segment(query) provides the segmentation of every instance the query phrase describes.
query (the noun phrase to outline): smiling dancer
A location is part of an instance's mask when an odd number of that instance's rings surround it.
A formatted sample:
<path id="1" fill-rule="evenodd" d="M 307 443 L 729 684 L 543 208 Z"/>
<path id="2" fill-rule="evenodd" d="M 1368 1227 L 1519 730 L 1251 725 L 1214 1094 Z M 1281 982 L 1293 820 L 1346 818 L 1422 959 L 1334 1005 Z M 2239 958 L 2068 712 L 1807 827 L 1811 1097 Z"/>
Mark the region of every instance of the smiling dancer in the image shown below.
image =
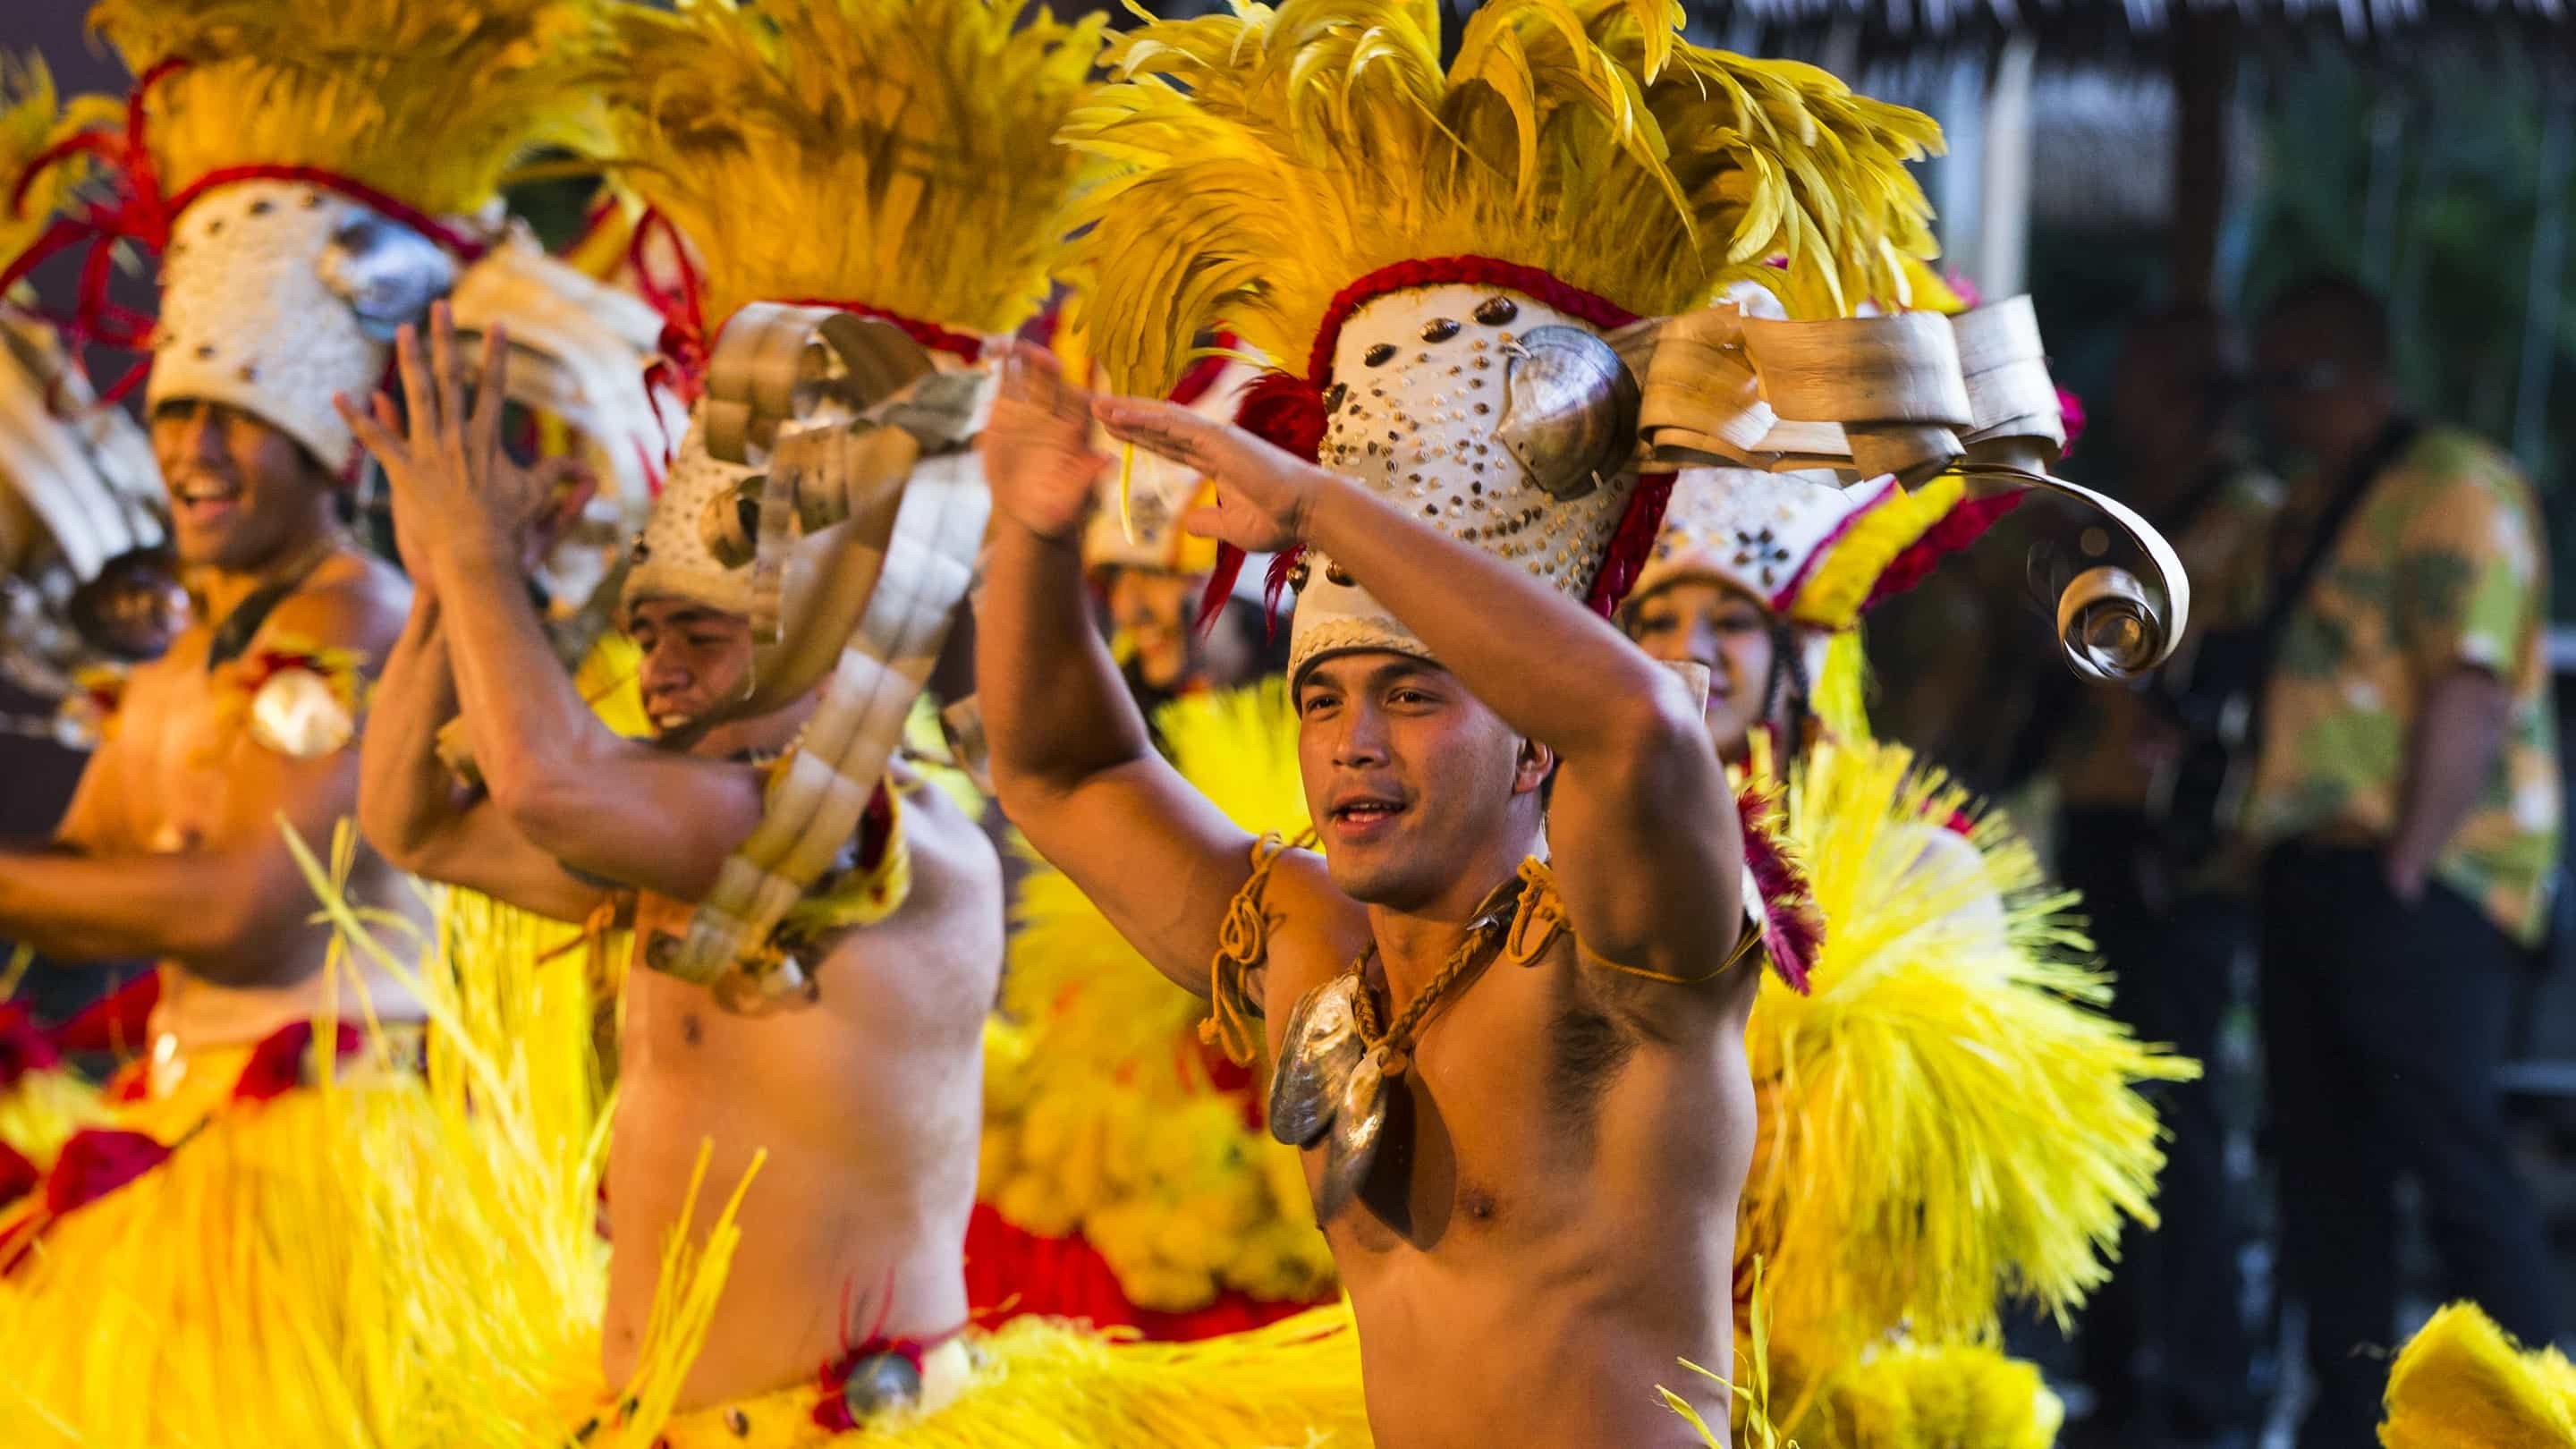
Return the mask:
<path id="1" fill-rule="evenodd" d="M 140 1446 L 253 1435 L 259 1442 L 406 1443 L 442 1392 L 420 1376 L 419 1342 L 397 1326 L 452 1286 L 410 1278 L 384 1249 L 386 1232 L 440 1236 L 432 1177 L 455 1144 L 424 1071 L 424 1000 L 373 962 L 342 959 L 280 821 L 322 853 L 358 794 L 357 724 L 364 682 L 393 640 L 407 596 L 399 576 L 356 546 L 340 516 L 358 451 L 330 396 L 374 386 L 392 329 L 443 290 L 486 240 L 463 217 L 494 203 L 503 171 L 521 151 L 575 129 L 559 104 L 584 30 L 580 7 L 546 0 L 468 6 L 383 0 L 305 4 L 108 0 L 92 17 L 142 79 L 127 128 L 99 130 L 39 166 L 96 156 L 110 174 L 59 237 L 133 241 L 161 259 L 161 298 L 146 405 L 198 616 L 158 661 L 139 668 L 54 842 L 0 849 L 0 932 L 60 956 L 154 957 L 161 965 L 148 1054 L 115 1087 L 115 1120 L 71 1139 L 9 1234 L 0 1337 L 11 1370 L 0 1396 L 0 1441 Z M 385 863 L 361 845 L 340 857 L 342 888 L 393 929 L 418 926 L 426 912 Z M 478 1246 L 452 1239 L 445 1266 L 472 1282 Z"/>

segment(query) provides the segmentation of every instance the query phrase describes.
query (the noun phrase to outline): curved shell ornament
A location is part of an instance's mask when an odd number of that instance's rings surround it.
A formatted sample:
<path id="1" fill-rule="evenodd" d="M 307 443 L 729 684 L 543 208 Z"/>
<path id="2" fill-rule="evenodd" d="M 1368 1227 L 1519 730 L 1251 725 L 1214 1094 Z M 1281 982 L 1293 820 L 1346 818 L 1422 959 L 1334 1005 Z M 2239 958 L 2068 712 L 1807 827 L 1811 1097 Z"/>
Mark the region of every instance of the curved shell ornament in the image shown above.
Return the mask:
<path id="1" fill-rule="evenodd" d="M 1537 486 L 1560 501 L 1582 498 L 1621 472 L 1636 449 L 1642 393 L 1637 379 L 1607 340 L 1579 327 L 1558 324 L 1535 327 L 1505 346 L 1504 405 L 1495 435 L 1522 465 Z"/>
<path id="2" fill-rule="evenodd" d="M 1282 1050 L 1272 1081 L 1267 1110 L 1271 1133 L 1277 1141 L 1299 1148 L 1311 1147 L 1324 1138 L 1341 1103 L 1348 1080 L 1366 1052 L 1357 1029 L 1354 996 L 1359 987 L 1356 978 L 1345 974 L 1311 989 L 1299 1000 L 1287 1023 Z"/>
<path id="3" fill-rule="evenodd" d="M 328 289 L 348 304 L 364 334 L 379 342 L 392 342 L 400 328 L 423 317 L 432 304 L 449 293 L 459 276 L 456 262 L 445 250 L 412 228 L 374 211 L 359 209 L 338 227 L 314 267 Z"/>

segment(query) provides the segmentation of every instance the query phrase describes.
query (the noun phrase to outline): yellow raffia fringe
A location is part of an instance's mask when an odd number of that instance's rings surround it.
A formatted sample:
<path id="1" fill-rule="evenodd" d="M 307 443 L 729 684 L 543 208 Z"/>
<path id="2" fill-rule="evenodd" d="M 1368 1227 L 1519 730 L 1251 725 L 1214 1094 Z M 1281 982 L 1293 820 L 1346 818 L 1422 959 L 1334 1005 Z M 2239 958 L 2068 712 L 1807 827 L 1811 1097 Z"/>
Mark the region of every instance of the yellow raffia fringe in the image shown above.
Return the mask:
<path id="1" fill-rule="evenodd" d="M 317 1083 L 261 1104 L 222 1101 L 248 1050 L 212 1053 L 190 1065 L 208 1114 L 160 1167 L 54 1224 L 27 1265 L 0 1285 L 0 1348 L 12 1368 L 0 1390 L 0 1443 L 99 1449 L 317 1444 L 382 1449 L 504 1444 L 545 1388 L 527 1356 L 596 1319 L 602 1265 L 590 1214 L 599 1144 L 595 1084 L 587 1070 L 589 1003 L 576 974 L 531 965 L 460 976 L 429 943 L 401 937 L 402 921 L 352 905 L 341 888 L 356 840 L 343 826 L 326 866 L 288 836 L 337 933 L 327 966 L 336 989 L 358 993 L 360 954 L 420 992 L 432 1023 L 425 1075 L 373 1062 L 354 1072 L 316 1051 Z M 149 1104 L 113 1125 L 168 1129 Z M 363 999 L 350 999 L 344 1019 L 370 1020 Z"/>
<path id="2" fill-rule="evenodd" d="M 1789 835 L 1803 850 L 1827 932 L 1808 998 L 1764 982 L 1747 1035 L 1761 1126 L 1740 1213 L 1739 1258 L 1762 1257 L 1774 1273 L 1774 1341 L 1805 1364 L 1837 1366 L 1901 1323 L 1927 1342 L 1974 1341 L 1994 1331 L 1999 1297 L 2018 1296 L 2061 1316 L 2104 1279 L 2124 1217 L 2153 1224 L 2151 1195 L 2162 1157 L 2157 1117 L 2133 1084 L 2193 1076 L 2196 1064 L 2140 1042 L 2100 1011 L 2109 991 L 2070 915 L 2073 897 L 2050 888 L 2030 847 L 1999 817 L 1978 818 L 1964 839 L 1946 825 L 1974 811 L 1966 793 L 1898 745 L 1822 742 L 1788 776 Z"/>
<path id="3" fill-rule="evenodd" d="M 1206 1004 L 1174 986 L 1141 957 L 1067 877 L 1039 862 L 1021 884 L 1000 1016 L 987 1031 L 986 1105 L 978 1194 L 1014 1226 L 1050 1239 L 1080 1232 L 1105 1257 L 1130 1303 L 1176 1313 L 1203 1307 L 1229 1288 L 1269 1302 L 1311 1301 L 1333 1290 L 1332 1265 L 1295 1152 L 1244 1121 L 1239 1099 L 1212 1086 L 1195 1031 Z M 1240 827 L 1299 834 L 1308 820 L 1296 753 L 1296 721 L 1282 684 L 1274 681 L 1245 690 L 1191 696 L 1166 707 L 1156 719 L 1177 768 Z"/>
<path id="4" fill-rule="evenodd" d="M 1801 64 L 1750 59 L 1685 42 L 1679 0 L 1489 0 L 1467 17 L 1454 62 L 1441 67 L 1441 7 L 1430 0 L 1235 0 L 1233 14 L 1143 24 L 1114 43 L 1109 61 L 1120 78 L 1066 126 L 1065 140 L 1122 168 L 1080 207 L 1092 230 L 1076 242 L 1062 273 L 1113 385 L 1158 396 L 1172 384 L 1199 333 L 1220 324 L 1291 371 L 1302 368 L 1330 299 L 1354 279 L 1396 262 L 1473 253 L 1536 268 L 1644 316 L 1680 311 L 1743 279 L 1775 290 L 1795 317 L 1837 317 L 1864 301 L 1907 302 L 1906 259 L 1933 255 L 1928 206 L 1906 164 L 1939 147 L 1939 128 L 1923 114 L 1856 95 L 1830 74 Z"/>
<path id="5" fill-rule="evenodd" d="M 628 185 L 673 220 L 706 262 L 710 333 L 746 301 L 805 299 L 859 302 L 966 332 L 1010 331 L 1040 309 L 1066 224 L 1062 211 L 1089 164 L 1051 138 L 1086 93 L 1105 18 L 1095 14 L 1071 26 L 1015 0 L 683 0 L 671 15 L 638 5 L 618 6 L 619 60 L 608 83 Z"/>
<path id="6" fill-rule="evenodd" d="M 959 1400 L 930 1414 L 897 1413 L 849 1432 L 833 1434 L 812 1422 L 818 1392 L 810 1385 L 656 1420 L 638 1412 L 625 1427 L 586 1439 L 585 1449 L 824 1449 L 1191 1449 L 1365 1449 L 1370 1444 L 1361 1393 L 1357 1337 L 1346 1306 L 1332 1304 L 1250 1332 L 1187 1344 L 1129 1343 L 1055 1321 L 1022 1318 L 988 1334 L 971 1330 L 967 1341 L 982 1363 Z"/>
<path id="7" fill-rule="evenodd" d="M 2455 1303 L 2440 1310 L 2398 1355 L 2391 1371 L 2379 1441 L 2387 1449 L 2561 1449 L 2576 1442 L 2576 1369 L 2554 1346 L 2523 1352 L 2474 1304 Z"/>
<path id="8" fill-rule="evenodd" d="M 176 193 L 215 169 L 251 163 L 311 166 L 336 172 L 439 216 L 472 212 L 496 196 L 511 165 L 546 144 L 593 150 L 603 143 L 598 105 L 585 80 L 599 64 L 600 0 L 98 0 L 90 19 L 138 76 L 167 58 L 190 63 L 156 85 L 148 104 L 149 135 L 163 186 Z"/>

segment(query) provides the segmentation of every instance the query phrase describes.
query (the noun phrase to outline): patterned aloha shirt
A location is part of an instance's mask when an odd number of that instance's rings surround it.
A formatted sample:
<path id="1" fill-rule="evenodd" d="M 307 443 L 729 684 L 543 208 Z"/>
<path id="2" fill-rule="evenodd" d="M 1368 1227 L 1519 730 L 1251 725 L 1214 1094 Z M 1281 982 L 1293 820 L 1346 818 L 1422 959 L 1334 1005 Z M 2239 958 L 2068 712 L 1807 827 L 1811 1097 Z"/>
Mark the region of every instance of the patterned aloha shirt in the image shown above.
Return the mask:
<path id="1" fill-rule="evenodd" d="M 2547 585 L 2543 529 L 2534 495 L 2509 458 L 2472 435 L 2428 428 L 2373 482 L 2309 591 L 2285 622 L 2260 711 L 2262 736 L 2249 808 L 2251 830 L 2263 842 L 2314 834 L 2386 840 L 2395 834 L 2412 720 L 2426 687 L 2460 663 L 2489 668 L 2510 685 L 2513 703 L 2502 752 L 2483 791 L 2436 862 L 2433 875 L 2481 906 L 2509 936 L 2535 945 L 2544 933 L 2561 832 L 2561 799 L 2550 681 L 2543 650 Z"/>

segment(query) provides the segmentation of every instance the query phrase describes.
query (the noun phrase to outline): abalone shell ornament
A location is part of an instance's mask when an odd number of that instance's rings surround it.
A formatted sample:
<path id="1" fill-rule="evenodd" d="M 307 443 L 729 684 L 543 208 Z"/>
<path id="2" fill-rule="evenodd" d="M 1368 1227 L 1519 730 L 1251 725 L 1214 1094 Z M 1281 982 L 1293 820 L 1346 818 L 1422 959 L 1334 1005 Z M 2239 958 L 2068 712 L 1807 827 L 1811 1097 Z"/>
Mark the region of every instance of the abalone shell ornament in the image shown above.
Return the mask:
<path id="1" fill-rule="evenodd" d="M 329 290 L 348 304 L 365 336 L 379 342 L 393 342 L 401 326 L 421 320 L 433 303 L 451 292 L 457 277 L 457 263 L 443 248 L 413 228 L 373 211 L 361 210 L 339 225 L 315 265 L 318 276 Z"/>
<path id="2" fill-rule="evenodd" d="M 1344 974 L 1310 989 L 1291 1012 L 1271 1087 L 1268 1112 L 1270 1131 L 1277 1141 L 1303 1149 L 1322 1141 L 1342 1103 L 1347 1083 L 1367 1053 L 1357 1028 L 1355 997 L 1360 987 L 1356 975 Z"/>
<path id="3" fill-rule="evenodd" d="M 1533 328 L 1501 349 L 1505 359 L 1504 404 L 1494 432 L 1541 490 L 1562 501 L 1582 498 L 1622 471 L 1635 452 L 1642 394 L 1638 380 L 1606 340 L 1577 326 L 1553 324 Z"/>
<path id="4" fill-rule="evenodd" d="M 1325 1155 L 1316 1207 L 1318 1223 L 1331 1221 L 1356 1195 L 1369 1174 L 1382 1138 L 1387 1109 L 1383 1048 L 1370 1050 L 1347 1076 L 1325 1140 Z"/>

